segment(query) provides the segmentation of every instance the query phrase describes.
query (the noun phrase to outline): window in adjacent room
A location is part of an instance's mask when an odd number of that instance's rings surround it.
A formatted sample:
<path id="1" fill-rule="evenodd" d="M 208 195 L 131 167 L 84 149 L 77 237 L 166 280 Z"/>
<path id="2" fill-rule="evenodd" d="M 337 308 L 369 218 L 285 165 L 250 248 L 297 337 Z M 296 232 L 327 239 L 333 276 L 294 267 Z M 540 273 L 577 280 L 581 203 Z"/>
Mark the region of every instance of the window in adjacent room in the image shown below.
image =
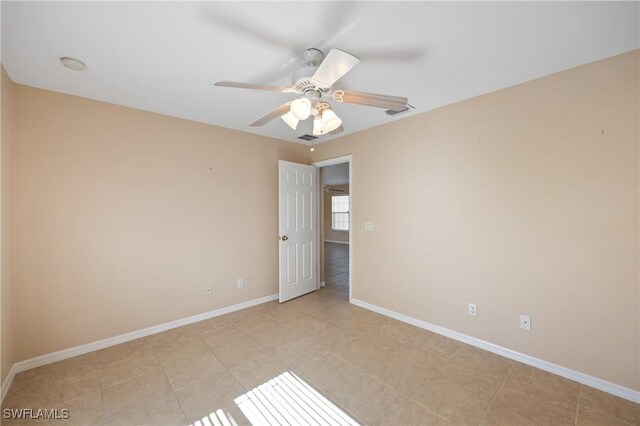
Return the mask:
<path id="1" fill-rule="evenodd" d="M 349 195 L 340 195 L 338 196 L 332 196 L 332 230 L 337 231 L 349 231 Z"/>

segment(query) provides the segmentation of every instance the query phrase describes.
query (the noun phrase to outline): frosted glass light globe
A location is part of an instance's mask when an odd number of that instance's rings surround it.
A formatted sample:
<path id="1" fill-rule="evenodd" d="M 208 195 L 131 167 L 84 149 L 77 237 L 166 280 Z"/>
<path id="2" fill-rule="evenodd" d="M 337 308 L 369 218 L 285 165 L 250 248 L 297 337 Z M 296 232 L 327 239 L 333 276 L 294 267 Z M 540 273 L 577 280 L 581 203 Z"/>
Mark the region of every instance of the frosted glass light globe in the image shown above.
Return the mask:
<path id="1" fill-rule="evenodd" d="M 323 111 L 322 118 L 322 133 L 328 133 L 332 131 L 337 129 L 342 124 L 342 120 L 330 109 Z"/>
<path id="2" fill-rule="evenodd" d="M 291 111 L 281 116 L 282 120 L 294 130 L 296 130 L 299 120 L 295 117 Z"/>
<path id="3" fill-rule="evenodd" d="M 302 97 L 293 101 L 290 106 L 290 112 L 299 120 L 306 120 L 310 116 L 311 110 L 311 101 L 304 97 Z"/>

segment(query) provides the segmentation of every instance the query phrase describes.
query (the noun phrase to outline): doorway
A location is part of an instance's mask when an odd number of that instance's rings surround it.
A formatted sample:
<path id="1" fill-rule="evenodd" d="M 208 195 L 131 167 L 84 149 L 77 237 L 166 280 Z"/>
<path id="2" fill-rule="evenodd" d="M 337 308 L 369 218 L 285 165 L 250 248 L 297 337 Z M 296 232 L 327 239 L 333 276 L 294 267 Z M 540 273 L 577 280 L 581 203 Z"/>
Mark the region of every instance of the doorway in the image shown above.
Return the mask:
<path id="1" fill-rule="evenodd" d="M 349 301 L 352 293 L 352 221 L 352 201 L 353 187 L 351 178 L 352 174 L 351 156 L 347 156 L 319 162 L 312 164 L 319 168 L 320 193 L 319 206 L 319 230 L 321 291 L 326 292 Z"/>

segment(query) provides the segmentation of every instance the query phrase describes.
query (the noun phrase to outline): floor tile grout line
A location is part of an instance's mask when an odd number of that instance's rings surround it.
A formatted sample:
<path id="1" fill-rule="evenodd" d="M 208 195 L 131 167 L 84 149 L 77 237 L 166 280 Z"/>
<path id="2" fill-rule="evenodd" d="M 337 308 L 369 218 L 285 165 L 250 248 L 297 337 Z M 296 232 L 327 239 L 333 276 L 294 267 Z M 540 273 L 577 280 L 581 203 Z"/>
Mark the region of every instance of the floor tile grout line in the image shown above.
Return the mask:
<path id="1" fill-rule="evenodd" d="M 335 397 L 328 392 L 321 389 L 321 387 L 316 384 L 309 378 L 301 372 L 297 372 L 303 378 L 318 391 L 327 398 L 333 403 L 340 408 L 344 410 L 344 412 L 349 414 L 352 418 L 364 425 L 366 423 L 363 421 L 348 409 L 341 404 Z"/>
<path id="2" fill-rule="evenodd" d="M 161 368 L 166 379 L 172 391 L 174 397 L 180 408 L 181 412 L 182 412 L 184 417 L 187 422 L 187 424 L 191 424 L 190 419 L 187 415 L 177 394 L 175 389 L 174 388 L 172 383 L 163 367 L 161 367 Z"/>
<path id="3" fill-rule="evenodd" d="M 332 355 L 336 357 L 342 361 L 346 363 L 354 369 L 378 381 L 384 385 L 389 387 L 396 392 L 401 396 L 423 408 L 429 412 L 442 419 L 447 421 L 447 419 L 435 411 L 415 400 L 414 400 L 412 396 L 408 395 L 395 387 L 391 384 L 387 383 L 384 379 L 363 369 L 357 365 L 348 360 L 344 358 L 338 353 L 331 350 L 327 350 L 327 353 Z M 363 336 L 358 336 L 347 343 L 349 343 L 362 337 Z M 366 424 L 366 422 L 361 421 L 357 416 L 353 416 L 364 424 Z M 386 350 L 376 346 L 380 350 L 384 350 L 386 353 Z M 452 355 L 452 356 L 456 354 L 459 349 Z"/>
<path id="4" fill-rule="evenodd" d="M 250 391 L 243 384 L 236 376 L 228 365 L 221 359 L 217 355 L 210 346 L 205 343 L 200 337 L 200 342 L 204 344 L 207 349 L 224 367 L 227 373 L 229 373 L 240 386 L 244 390 L 244 394 Z M 185 411 L 179 398 L 177 394 L 177 390 L 173 386 L 172 382 L 167 378 L 169 381 L 175 396 L 188 422 L 191 422 Z M 196 381 L 189 386 L 195 385 L 200 383 L 211 378 L 209 377 L 205 377 Z M 166 370 L 165 373 L 166 376 Z"/>
<path id="5" fill-rule="evenodd" d="M 609 417 L 613 418 L 626 425 L 633 426 L 637 426 L 639 423 L 631 423 L 627 421 L 620 418 L 613 414 L 605 412 L 597 407 L 592 407 L 587 405 L 582 408 L 587 408 L 591 410 Z M 589 387 L 580 383 L 579 391 L 578 406 L 580 406 L 581 402 L 582 388 Z M 636 404 L 636 409 L 640 411 L 640 404 Z"/>
<path id="6" fill-rule="evenodd" d="M 403 396 L 441 418 L 446 420 L 448 419 L 437 412 L 422 404 L 418 401 L 414 399 L 414 397 L 423 385 L 420 386 L 412 396 L 405 393 L 375 374 L 365 370 L 345 359 L 338 354 L 331 352 L 333 354 L 343 361 L 348 363 L 358 370 L 366 374 L 379 381 L 385 385 L 388 386 L 400 395 Z M 438 368 L 439 369 L 452 359 L 462 350 L 463 346 L 459 346 L 457 350 L 450 355 Z M 512 363 L 510 369 L 498 390 L 494 396 L 495 397 L 508 377 L 515 363 Z M 385 349 L 375 345 L 372 345 L 380 350 L 386 351 Z M 441 349 L 431 346 L 435 349 L 445 353 L 447 352 Z M 353 340 L 363 337 L 360 336 Z"/>
<path id="7" fill-rule="evenodd" d="M 570 403 L 576 403 L 577 400 L 566 397 L 562 395 L 554 397 L 560 400 Z M 543 370 L 539 370 L 545 374 L 549 374 L 553 377 L 559 378 L 563 380 L 569 380 L 557 375 L 553 373 L 549 373 Z M 537 390 L 543 393 L 548 395 L 552 394 L 546 389 L 542 389 L 538 386 Z M 578 388 L 579 392 L 582 387 L 586 386 L 576 382 L 578 384 Z M 607 414 L 600 411 L 595 410 L 603 414 Z M 514 376 L 516 380 L 521 380 L 516 377 Z M 614 416 L 608 415 L 615 418 L 621 420 Z M 529 385 L 535 388 L 535 385 Z M 514 365 L 519 362 L 515 361 Z M 535 366 L 531 368 L 537 369 Z"/>
<path id="8" fill-rule="evenodd" d="M 574 425 L 577 425 L 579 413 L 580 404 L 582 389 L 582 384 L 579 384 L 578 389 L 578 395 L 575 413 L 574 421 Z"/>
<path id="9" fill-rule="evenodd" d="M 481 424 L 484 419 L 491 408 L 491 407 L 496 399 L 502 388 L 508 379 L 511 375 L 511 373 L 516 363 L 517 362 L 512 362 L 511 366 L 509 370 L 495 394 L 480 418 L 477 424 Z"/>
<path id="10" fill-rule="evenodd" d="M 104 394 L 101 388 L 100 390 L 100 398 L 101 402 L 100 413 L 100 418 L 101 422 L 99 422 L 103 425 L 106 425 L 106 422 L 104 414 Z"/>
<path id="11" fill-rule="evenodd" d="M 105 391 L 124 384 L 137 379 L 145 375 L 150 374 L 152 374 L 149 372 L 139 372 L 141 373 L 128 377 L 127 379 L 117 383 L 112 384 L 103 388 L 101 385 L 101 392 Z M 155 354 L 155 352 L 153 355 L 158 363 L 160 367 L 160 368 L 164 373 L 164 370 L 162 364 Z"/>
<path id="12" fill-rule="evenodd" d="M 35 386 L 35 390 L 36 389 L 53 385 L 63 381 L 69 378 L 64 377 L 60 378 L 53 378 L 46 383 L 41 384 L 40 386 Z M 20 395 L 24 393 L 29 393 L 34 391 L 34 387 L 30 386 L 22 390 L 14 391 L 14 387 L 13 383 L 11 387 L 5 397 L 5 401 L 7 396 L 11 393 L 16 393 Z M 24 372 L 16 373 L 16 377 L 19 375 L 29 371 L 34 372 L 33 374 L 39 374 L 34 371 L 40 368 L 49 366 L 53 366 L 59 362 L 63 362 L 68 360 L 72 360 L 77 357 L 71 357 L 64 360 L 58 361 L 51 364 L 47 364 L 43 366 L 34 368 L 29 370 L 25 370 Z M 79 378 L 74 381 L 79 381 L 83 379 Z M 79 355 L 77 356 L 81 357 L 87 354 Z M 91 371 L 99 370 L 99 365 L 97 369 Z M 71 399 L 77 399 L 79 397 Z M 15 384 L 15 377 L 14 382 Z"/>
<path id="13" fill-rule="evenodd" d="M 438 417 L 448 422 L 450 421 L 446 418 L 446 417 L 434 410 L 429 407 L 426 406 L 422 403 L 416 400 L 411 397 L 407 397 L 409 400 L 437 416 Z M 420 389 L 420 388 L 415 392 L 417 393 Z"/>
<path id="14" fill-rule="evenodd" d="M 413 399 L 413 395 L 408 395 L 397 389 L 393 386 L 382 379 L 376 376 L 354 364 L 348 360 L 345 359 L 336 353 L 329 351 L 327 352 L 335 356 L 342 361 L 348 364 L 355 369 L 371 377 L 385 385 L 391 388 L 400 395 L 406 398 L 410 401 L 416 404 L 448 422 L 447 418 L 416 400 Z"/>
<path id="15" fill-rule="evenodd" d="M 138 379 L 146 375 L 151 373 L 147 372 L 143 372 L 136 375 L 128 378 L 128 379 L 118 383 L 108 386 L 104 388 L 100 387 L 101 403 L 101 416 L 103 424 L 106 424 L 106 420 L 104 414 L 104 392 L 115 387 L 125 384 Z M 156 360 L 157 361 L 161 371 L 167 380 L 174 395 L 186 419 L 188 422 L 188 418 L 184 412 L 181 405 L 174 388 L 164 369 L 164 367 L 154 352 L 153 355 Z"/>
<path id="16" fill-rule="evenodd" d="M 210 350 L 213 354 L 223 365 L 226 369 L 229 374 L 231 374 L 231 375 L 242 388 L 245 392 L 246 393 L 250 391 L 238 378 L 233 372 L 231 369 L 231 367 L 216 355 L 212 348 L 209 348 Z"/>
<path id="17" fill-rule="evenodd" d="M 411 401 L 424 408 L 430 412 L 441 418 L 446 421 L 449 422 L 448 418 L 429 407 L 425 405 L 416 399 L 414 399 L 415 395 L 424 387 L 424 384 L 421 384 L 412 395 L 408 396 L 410 395 L 403 394 L 405 396 Z M 430 378 L 425 381 L 428 382 L 431 378 L 430 376 Z M 398 392 L 402 394 L 403 393 L 399 391 Z"/>

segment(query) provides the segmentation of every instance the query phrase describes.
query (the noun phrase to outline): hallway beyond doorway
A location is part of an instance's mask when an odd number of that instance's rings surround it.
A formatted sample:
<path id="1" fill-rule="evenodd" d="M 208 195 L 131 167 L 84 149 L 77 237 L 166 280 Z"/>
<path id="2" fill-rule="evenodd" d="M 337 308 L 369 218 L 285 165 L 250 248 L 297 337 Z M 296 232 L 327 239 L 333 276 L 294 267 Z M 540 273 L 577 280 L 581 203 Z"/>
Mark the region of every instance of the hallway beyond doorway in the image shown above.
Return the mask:
<path id="1" fill-rule="evenodd" d="M 345 300 L 349 300 L 349 249 L 349 245 L 329 242 L 324 242 L 325 287 L 327 292 L 332 292 Z"/>

